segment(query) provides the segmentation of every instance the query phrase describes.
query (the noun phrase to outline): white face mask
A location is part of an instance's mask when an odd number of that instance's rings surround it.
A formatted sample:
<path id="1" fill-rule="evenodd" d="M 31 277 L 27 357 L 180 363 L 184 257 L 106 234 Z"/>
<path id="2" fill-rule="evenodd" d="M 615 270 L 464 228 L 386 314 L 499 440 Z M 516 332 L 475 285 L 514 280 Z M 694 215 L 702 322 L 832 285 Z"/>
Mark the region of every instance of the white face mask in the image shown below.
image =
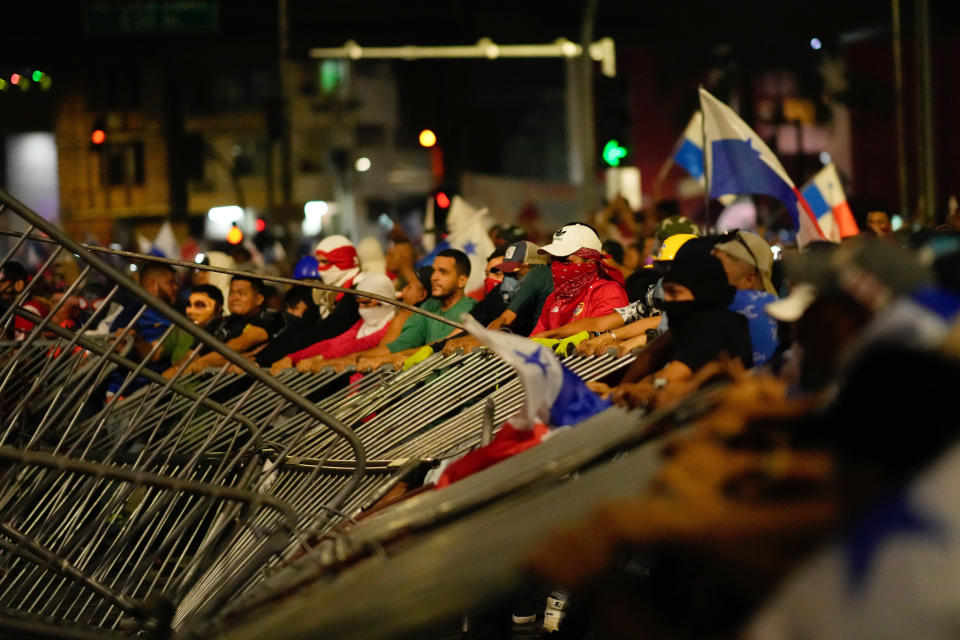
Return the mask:
<path id="1" fill-rule="evenodd" d="M 392 319 L 395 312 L 395 306 L 385 303 L 381 303 L 374 307 L 360 307 L 358 310 L 363 322 L 363 323 L 357 335 L 358 339 L 364 337 L 381 329 Z"/>

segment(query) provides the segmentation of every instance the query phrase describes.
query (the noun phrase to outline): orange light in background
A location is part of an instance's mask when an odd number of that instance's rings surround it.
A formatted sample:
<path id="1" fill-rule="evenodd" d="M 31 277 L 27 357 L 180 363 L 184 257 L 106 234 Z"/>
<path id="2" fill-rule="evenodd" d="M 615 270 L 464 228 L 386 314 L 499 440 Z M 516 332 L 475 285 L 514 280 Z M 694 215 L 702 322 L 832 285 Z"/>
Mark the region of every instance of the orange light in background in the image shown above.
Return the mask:
<path id="1" fill-rule="evenodd" d="M 101 129 L 95 129 L 91 134 L 91 142 L 96 145 L 100 145 L 104 143 L 105 139 L 105 131 Z"/>
<path id="2" fill-rule="evenodd" d="M 419 141 L 420 145 L 427 148 L 433 147 L 437 143 L 437 139 L 436 135 L 431 129 L 425 129 L 420 132 L 419 137 Z"/>
<path id="3" fill-rule="evenodd" d="M 244 240 L 244 235 L 242 231 L 239 227 L 234 224 L 228 232 L 226 238 L 227 242 L 233 245 L 239 244 Z"/>

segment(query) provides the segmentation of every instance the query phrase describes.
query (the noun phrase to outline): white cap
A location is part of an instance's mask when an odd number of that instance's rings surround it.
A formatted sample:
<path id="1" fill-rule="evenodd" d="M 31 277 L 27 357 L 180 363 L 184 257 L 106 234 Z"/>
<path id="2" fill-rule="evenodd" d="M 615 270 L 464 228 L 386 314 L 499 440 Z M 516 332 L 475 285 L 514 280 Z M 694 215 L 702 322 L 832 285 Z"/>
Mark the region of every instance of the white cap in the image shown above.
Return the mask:
<path id="1" fill-rule="evenodd" d="M 596 233 L 588 226 L 578 223 L 573 223 L 561 227 L 553 236 L 551 243 L 541 248 L 540 252 L 546 253 L 556 256 L 563 257 L 571 255 L 581 248 L 586 248 L 602 251 L 602 244 Z"/>
<path id="2" fill-rule="evenodd" d="M 777 320 L 785 322 L 794 322 L 801 318 L 806 310 L 816 298 L 817 290 L 813 285 L 806 283 L 800 283 L 795 286 L 785 298 L 767 304 L 764 308 L 767 314 Z"/>

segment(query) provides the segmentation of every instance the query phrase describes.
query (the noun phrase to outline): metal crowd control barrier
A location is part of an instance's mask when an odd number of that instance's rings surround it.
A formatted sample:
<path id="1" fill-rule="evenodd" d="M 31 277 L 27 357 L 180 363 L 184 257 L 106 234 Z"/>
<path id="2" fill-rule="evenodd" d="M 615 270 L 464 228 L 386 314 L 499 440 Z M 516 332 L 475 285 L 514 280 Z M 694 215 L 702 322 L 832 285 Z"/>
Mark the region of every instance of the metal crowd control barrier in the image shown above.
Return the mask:
<path id="1" fill-rule="evenodd" d="M 43 285 L 34 277 L 19 291 L 5 291 L 0 323 L 4 335 L 17 334 L 18 340 L 0 345 L 0 445 L 4 452 L 0 469 L 0 614 L 15 624 L 31 626 L 37 634 L 48 624 L 73 633 L 115 632 L 167 634 L 176 613 L 191 596 L 209 607 L 226 601 L 274 556 L 305 542 L 311 527 L 323 528 L 339 521 L 384 473 L 366 474 L 366 456 L 358 437 L 338 419 L 225 346 L 107 262 L 7 194 L 0 191 L 0 211 L 21 231 L 8 233 L 0 269 L 36 250 L 46 256 L 38 273 L 48 271 L 60 258 L 72 256 L 80 266 L 78 276 L 42 318 L 23 306 Z M 337 468 L 335 483 L 325 476 L 314 476 L 318 497 L 302 512 L 260 490 L 268 465 L 282 464 L 283 448 L 275 450 L 263 439 L 269 412 L 296 411 L 304 430 L 329 431 L 348 444 L 349 462 Z M 257 393 L 262 405 L 248 410 L 242 401 L 211 397 L 222 371 L 210 380 L 162 377 L 150 367 L 161 341 L 176 326 L 244 372 L 249 384 L 241 399 Z M 73 295 L 89 282 L 107 284 L 106 304 L 122 298 L 135 311 L 128 323 L 110 339 L 91 336 L 95 317 L 80 327 L 64 328 L 55 320 Z M 145 313 L 161 314 L 171 323 L 166 333 L 144 352 L 131 345 L 132 329 Z M 246 556 L 226 555 L 245 536 L 259 543 Z M 198 585 L 211 583 L 214 571 L 220 579 L 197 595 Z M 107 401 L 106 387 L 111 386 L 115 401 Z"/>
<path id="2" fill-rule="evenodd" d="M 717 387 L 696 393 L 680 405 L 646 415 L 614 407 L 528 450 L 439 491 L 427 492 L 386 508 L 346 530 L 324 540 L 314 551 L 317 558 L 302 558 L 231 605 L 204 626 L 188 630 L 189 637 L 258 638 L 268 633 L 278 640 L 324 637 L 377 639 L 415 637 L 444 628 L 452 630 L 465 612 L 477 610 L 530 587 L 523 564 L 534 546 L 559 527 L 584 517 L 601 501 L 641 493 L 660 464 L 660 448 L 654 440 L 668 431 L 681 428 L 711 408 Z"/>
<path id="3" fill-rule="evenodd" d="M 501 423 L 521 408 L 522 390 L 510 367 L 485 350 L 450 356 L 436 354 L 406 371 L 376 370 L 350 382 L 352 371 L 305 374 L 290 370 L 273 377 L 213 338 L 102 258 L 103 253 L 144 260 L 150 257 L 83 246 L 0 190 L 0 205 L 23 229 L 0 234 L 8 239 L 0 268 L 34 250 L 46 255 L 41 272 L 69 253 L 81 264 L 79 276 L 42 319 L 22 306 L 39 286 L 36 278 L 0 308 L 0 327 L 6 335 L 18 320 L 19 339 L 0 342 L 0 602 L 0 627 L 24 629 L 35 635 L 87 637 L 188 634 L 257 597 L 298 565 L 322 571 L 347 557 L 331 552 L 327 540 L 341 524 L 352 522 L 413 472 L 479 444 L 485 422 Z M 150 367 L 162 338 L 148 348 L 134 340 L 133 328 L 146 313 L 161 314 L 175 327 L 225 357 L 229 365 L 200 374 L 165 378 Z M 68 329 L 55 321 L 69 297 L 93 280 L 107 285 L 106 303 L 123 300 L 136 311 L 116 336 L 93 335 L 94 319 Z M 570 356 L 564 363 L 584 378 L 599 378 L 628 365 L 632 358 Z M 233 364 L 243 375 L 227 371 Z"/>

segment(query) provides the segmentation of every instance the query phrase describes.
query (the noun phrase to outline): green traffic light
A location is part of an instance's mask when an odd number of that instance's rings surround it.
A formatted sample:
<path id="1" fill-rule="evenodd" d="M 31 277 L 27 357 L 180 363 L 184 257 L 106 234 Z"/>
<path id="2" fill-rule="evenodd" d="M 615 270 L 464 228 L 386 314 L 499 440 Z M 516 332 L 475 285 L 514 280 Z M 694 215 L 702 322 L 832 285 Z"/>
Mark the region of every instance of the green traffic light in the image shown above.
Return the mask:
<path id="1" fill-rule="evenodd" d="M 32 74 L 32 80 L 35 82 L 40 82 L 44 75 L 42 71 L 36 70 L 34 70 Z"/>
<path id="2" fill-rule="evenodd" d="M 614 139 L 607 142 L 604 147 L 602 152 L 602 156 L 604 160 L 609 166 L 614 167 L 619 166 L 621 161 L 627 154 L 627 149 L 619 144 L 617 140 Z"/>

